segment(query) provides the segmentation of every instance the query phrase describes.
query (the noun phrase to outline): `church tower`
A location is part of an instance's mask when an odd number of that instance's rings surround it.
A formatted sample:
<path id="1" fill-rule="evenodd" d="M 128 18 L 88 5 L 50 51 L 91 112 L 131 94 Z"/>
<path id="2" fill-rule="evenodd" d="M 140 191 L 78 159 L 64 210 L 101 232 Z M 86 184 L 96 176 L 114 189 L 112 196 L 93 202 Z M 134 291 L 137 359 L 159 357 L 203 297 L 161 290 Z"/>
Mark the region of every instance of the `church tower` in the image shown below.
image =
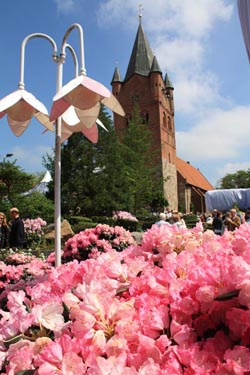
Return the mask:
<path id="1" fill-rule="evenodd" d="M 154 152 L 157 154 L 155 161 L 160 168 L 161 174 L 161 181 L 163 181 L 162 191 L 164 196 L 168 201 L 170 209 L 178 209 L 177 180 L 176 155 L 176 147 L 174 117 L 174 99 L 173 94 L 174 88 L 167 74 L 163 78 L 161 70 L 156 57 L 154 56 L 149 43 L 143 29 L 140 14 L 139 19 L 139 25 L 127 70 L 124 80 L 122 80 L 118 67 L 115 68 L 114 74 L 112 80 L 112 92 L 117 98 L 121 104 L 126 114 L 125 118 L 114 114 L 114 124 L 117 132 L 126 129 L 127 125 L 127 121 L 131 118 L 133 111 L 135 102 L 137 102 L 142 117 L 149 127 L 153 138 L 152 140 Z"/>

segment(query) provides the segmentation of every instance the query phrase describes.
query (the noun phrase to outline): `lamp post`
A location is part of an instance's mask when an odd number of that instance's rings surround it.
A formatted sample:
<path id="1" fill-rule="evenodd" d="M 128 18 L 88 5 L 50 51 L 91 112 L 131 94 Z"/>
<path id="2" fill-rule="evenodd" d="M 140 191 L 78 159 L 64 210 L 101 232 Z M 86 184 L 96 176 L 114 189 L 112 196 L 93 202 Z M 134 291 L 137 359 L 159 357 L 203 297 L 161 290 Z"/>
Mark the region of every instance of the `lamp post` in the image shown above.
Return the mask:
<path id="1" fill-rule="evenodd" d="M 10 127 L 16 136 L 20 136 L 28 126 L 33 116 L 44 126 L 49 130 L 53 131 L 55 126 L 55 173 L 54 186 L 55 214 L 54 218 L 55 230 L 55 255 L 56 253 L 55 266 L 61 265 L 61 143 L 75 132 L 81 132 L 86 135 L 94 144 L 97 140 L 96 134 L 97 130 L 96 124 L 103 126 L 98 119 L 101 104 L 103 104 L 113 111 L 122 116 L 126 115 L 118 101 L 108 89 L 100 83 L 86 76 L 84 56 L 84 47 L 83 32 L 82 27 L 76 23 L 70 26 L 66 31 L 63 37 L 59 54 L 56 43 L 49 35 L 41 33 L 34 33 L 27 36 L 23 41 L 21 45 L 20 68 L 20 79 L 17 90 L 0 100 L 0 118 L 6 115 Z M 57 64 L 56 93 L 53 99 L 53 105 L 49 116 L 46 107 L 31 94 L 25 90 L 24 77 L 24 70 L 25 50 L 27 42 L 35 38 L 43 38 L 49 41 L 53 48 L 52 60 Z M 79 38 L 80 70 L 78 76 L 62 87 L 63 77 L 63 65 L 66 59 L 66 48 L 69 49 L 74 60 L 76 70 L 78 70 L 78 63 L 74 49 L 66 42 L 70 34 L 75 28 L 78 32 Z"/>

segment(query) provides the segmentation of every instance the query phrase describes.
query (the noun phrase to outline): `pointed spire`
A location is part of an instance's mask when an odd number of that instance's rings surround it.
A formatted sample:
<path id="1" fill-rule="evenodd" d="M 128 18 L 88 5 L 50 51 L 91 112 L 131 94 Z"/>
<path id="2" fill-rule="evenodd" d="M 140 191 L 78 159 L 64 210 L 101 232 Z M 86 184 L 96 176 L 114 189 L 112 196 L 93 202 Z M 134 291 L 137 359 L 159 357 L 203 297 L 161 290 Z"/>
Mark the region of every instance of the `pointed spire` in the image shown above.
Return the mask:
<path id="1" fill-rule="evenodd" d="M 171 89 L 174 90 L 174 87 L 170 79 L 169 78 L 168 74 L 166 72 L 164 83 L 165 81 L 165 85 L 167 89 Z"/>
<path id="2" fill-rule="evenodd" d="M 141 21 L 141 12 L 139 15 L 139 25 L 137 33 L 132 52 L 129 63 L 124 81 L 128 80 L 133 74 L 138 74 L 143 76 L 147 76 L 149 75 L 153 60 L 153 53 L 150 46 L 146 36 L 142 28 Z"/>
<path id="3" fill-rule="evenodd" d="M 139 23 L 140 24 L 141 24 L 142 14 L 143 7 L 142 4 L 139 4 L 138 9 Z"/>
<path id="4" fill-rule="evenodd" d="M 116 66 L 113 76 L 111 83 L 111 84 L 115 82 L 122 82 L 122 81 L 120 73 L 118 66 Z"/>
<path id="5" fill-rule="evenodd" d="M 158 62 L 156 56 L 154 56 L 152 64 L 150 71 L 150 73 L 156 72 L 161 73 L 163 72 L 161 70 Z"/>

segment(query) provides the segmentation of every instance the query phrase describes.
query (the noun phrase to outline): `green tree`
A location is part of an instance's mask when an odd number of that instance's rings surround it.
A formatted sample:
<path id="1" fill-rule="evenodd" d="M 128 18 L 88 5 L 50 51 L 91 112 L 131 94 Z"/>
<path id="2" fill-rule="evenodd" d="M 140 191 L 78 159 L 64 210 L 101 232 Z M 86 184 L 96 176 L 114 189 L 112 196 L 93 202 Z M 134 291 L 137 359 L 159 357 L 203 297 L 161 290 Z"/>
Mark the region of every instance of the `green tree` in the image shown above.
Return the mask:
<path id="1" fill-rule="evenodd" d="M 123 157 L 126 172 L 129 183 L 128 200 L 128 210 L 136 215 L 145 209 L 149 210 L 158 205 L 160 201 L 164 201 L 162 196 L 163 188 L 163 182 L 159 177 L 160 173 L 159 172 L 160 163 L 156 164 L 156 150 L 153 150 L 152 135 L 148 125 L 140 115 L 138 104 L 135 104 L 134 110 L 132 115 L 132 119 L 128 122 L 127 128 L 122 135 L 123 153 Z"/>
<path id="2" fill-rule="evenodd" d="M 91 216 L 111 216 L 113 211 L 124 210 L 137 214 L 144 210 L 150 211 L 153 204 L 163 202 L 162 193 L 162 183 L 159 179 L 158 166 L 155 166 L 154 154 L 151 145 L 151 132 L 140 116 L 138 108 L 135 108 L 132 119 L 124 133 L 117 135 L 110 117 L 106 112 L 102 110 L 99 117 L 109 132 L 99 127 L 99 138 L 97 144 L 93 144 L 80 133 L 73 134 L 61 148 L 62 161 L 61 184 L 61 200 L 62 216 L 72 215 Z M 54 158 L 47 155 L 44 159 L 44 165 L 54 177 Z M 54 200 L 54 185 L 50 183 L 47 197 Z"/>
<path id="3" fill-rule="evenodd" d="M 9 161 L 4 161 L 0 163 L 0 196 L 1 202 L 5 201 L 9 202 L 12 206 L 17 205 L 18 199 L 22 193 L 29 190 L 36 184 L 36 180 L 35 176 L 27 173 L 23 171 L 20 167 L 16 165 L 16 161 L 11 162 Z"/>
<path id="4" fill-rule="evenodd" d="M 106 215 L 110 216 L 113 210 L 121 207 L 124 208 L 126 203 L 126 198 L 124 195 L 126 191 L 126 180 L 123 171 L 123 161 L 120 154 L 120 147 L 119 142 L 114 130 L 110 116 L 102 110 L 99 117 L 108 130 L 108 132 L 99 127 L 99 138 L 97 144 L 93 144 L 80 133 L 73 134 L 62 147 L 61 197 L 62 215 L 66 216 L 70 214 L 74 215 L 78 214 L 87 216 Z M 44 164 L 51 173 L 52 177 L 54 176 L 54 159 L 48 156 L 44 156 Z M 49 191 L 47 196 L 53 199 L 54 195 L 54 187 L 52 182 L 49 186 Z"/>
<path id="5" fill-rule="evenodd" d="M 8 215 L 10 207 L 14 206 L 18 207 L 23 218 L 34 218 L 41 217 L 48 222 L 53 222 L 54 208 L 53 202 L 46 198 L 43 193 L 35 192 L 30 192 L 37 184 L 41 179 L 41 174 L 29 174 L 22 170 L 21 167 L 16 164 L 16 161 L 12 162 L 8 161 L 3 161 L 0 165 L 0 210 Z"/>
<path id="6" fill-rule="evenodd" d="M 246 188 L 250 188 L 250 169 L 246 170 L 248 171 L 240 170 L 232 174 L 226 174 L 221 180 L 219 186 L 222 189 L 227 189 Z"/>

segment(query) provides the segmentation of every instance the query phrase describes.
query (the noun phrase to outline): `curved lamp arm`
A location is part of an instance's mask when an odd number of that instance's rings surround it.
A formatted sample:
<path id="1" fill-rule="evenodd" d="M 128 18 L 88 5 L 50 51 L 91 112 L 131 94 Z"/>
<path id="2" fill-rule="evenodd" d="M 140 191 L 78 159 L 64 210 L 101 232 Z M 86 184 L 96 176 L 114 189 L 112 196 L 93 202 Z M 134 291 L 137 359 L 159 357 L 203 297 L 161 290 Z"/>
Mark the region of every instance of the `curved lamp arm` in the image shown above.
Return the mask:
<path id="1" fill-rule="evenodd" d="M 52 56 L 53 60 L 57 62 L 58 58 L 57 51 L 57 46 L 55 42 L 49 35 L 41 33 L 33 33 L 24 38 L 24 39 L 21 45 L 20 64 L 20 80 L 18 86 L 19 89 L 24 89 L 25 86 L 24 81 L 24 73 L 25 53 L 25 48 L 28 41 L 34 38 L 42 38 L 46 39 L 52 44 L 53 50 L 53 54 Z"/>
<path id="2" fill-rule="evenodd" d="M 74 62 L 75 72 L 75 79 L 78 75 L 79 68 L 78 65 L 78 61 L 76 53 L 73 47 L 69 44 L 65 44 L 65 48 L 67 48 L 70 52 L 72 56 Z"/>
<path id="3" fill-rule="evenodd" d="M 79 34 L 80 54 L 80 75 L 86 75 L 85 63 L 84 54 L 84 45 L 83 30 L 80 24 L 74 23 L 68 28 L 64 35 L 62 42 L 61 49 L 61 53 L 60 57 L 63 58 L 64 58 L 65 54 L 65 49 L 67 45 L 67 39 L 69 35 L 73 29 L 78 29 Z"/>

